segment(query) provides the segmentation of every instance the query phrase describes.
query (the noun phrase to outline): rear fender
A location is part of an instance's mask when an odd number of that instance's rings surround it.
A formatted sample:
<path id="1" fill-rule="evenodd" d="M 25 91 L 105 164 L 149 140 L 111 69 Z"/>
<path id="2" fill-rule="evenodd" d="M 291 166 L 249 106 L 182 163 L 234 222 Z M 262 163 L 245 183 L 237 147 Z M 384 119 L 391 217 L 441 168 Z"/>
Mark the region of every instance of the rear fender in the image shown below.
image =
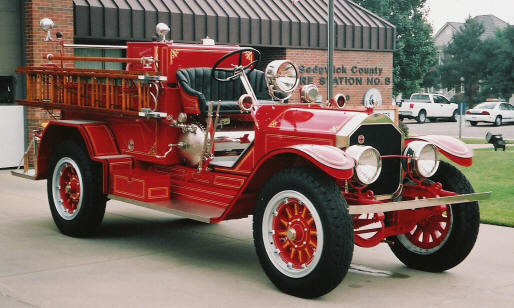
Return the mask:
<path id="1" fill-rule="evenodd" d="M 429 142 L 435 145 L 438 149 L 438 151 L 447 157 L 454 162 L 462 166 L 468 167 L 472 165 L 473 151 L 463 142 L 453 137 L 440 135 L 426 135 L 422 136 L 418 136 L 404 140 L 406 145 L 412 141 L 417 140 L 421 140 Z"/>
<path id="2" fill-rule="evenodd" d="M 104 123 L 91 121 L 83 121 L 59 120 L 57 121 L 51 121 L 45 128 L 42 135 L 37 157 L 37 162 L 36 179 L 44 179 L 48 177 L 48 171 L 50 159 L 54 150 L 57 145 L 65 140 L 71 139 L 83 143 L 87 150 L 91 159 L 94 161 L 102 163 L 103 169 L 103 189 L 106 194 L 108 187 L 108 173 L 107 158 L 120 154 L 111 131 Z"/>

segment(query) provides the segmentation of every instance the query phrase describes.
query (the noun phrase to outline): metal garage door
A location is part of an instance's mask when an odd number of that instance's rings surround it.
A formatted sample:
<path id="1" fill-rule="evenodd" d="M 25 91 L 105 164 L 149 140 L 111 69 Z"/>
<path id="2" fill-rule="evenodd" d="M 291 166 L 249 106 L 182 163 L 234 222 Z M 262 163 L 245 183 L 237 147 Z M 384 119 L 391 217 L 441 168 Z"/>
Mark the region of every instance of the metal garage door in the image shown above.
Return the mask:
<path id="1" fill-rule="evenodd" d="M 17 80 L 14 72 L 17 67 L 22 64 L 22 33 L 21 6 L 22 0 L 0 0 L 0 54 L 2 58 L 0 62 L 0 144 L 2 148 L 0 152 L 0 168 L 11 167 L 16 166 L 23 154 L 24 144 L 23 107 L 15 105 L 14 100 L 23 96 L 23 84 L 22 80 Z"/>

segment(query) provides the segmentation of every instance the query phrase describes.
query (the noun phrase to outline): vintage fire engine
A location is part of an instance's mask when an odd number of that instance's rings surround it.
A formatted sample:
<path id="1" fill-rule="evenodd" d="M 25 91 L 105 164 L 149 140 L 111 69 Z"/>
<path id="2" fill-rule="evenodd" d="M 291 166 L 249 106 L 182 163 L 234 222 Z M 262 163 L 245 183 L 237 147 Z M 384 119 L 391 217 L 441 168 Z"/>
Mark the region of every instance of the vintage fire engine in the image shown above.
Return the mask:
<path id="1" fill-rule="evenodd" d="M 409 267 L 432 272 L 444 271 L 458 265 L 472 250 L 479 228 L 479 210 L 477 200 L 486 199 L 490 193 L 476 193 L 463 174 L 449 163 L 438 161 L 440 153 L 461 166 L 471 166 L 473 153 L 461 142 L 450 137 L 429 135 L 405 139 L 395 123 L 386 116 L 372 112 L 380 93 L 365 97 L 366 111 L 346 110 L 344 94 L 322 101 L 315 85 L 302 86 L 299 103 L 288 103 L 298 85 L 298 69 L 288 60 L 271 61 L 263 72 L 255 69 L 260 61 L 260 53 L 252 48 L 217 45 L 208 37 L 198 44 L 182 44 L 164 40 L 169 28 L 164 24 L 157 24 L 157 31 L 161 38 L 151 42 L 128 43 L 124 47 L 63 44 L 60 32 L 54 40 L 49 33 L 47 39 L 57 52 L 46 56 L 48 64 L 36 67 L 21 67 L 16 71 L 26 75 L 27 98 L 18 102 L 26 106 L 44 108 L 57 117 L 34 135 L 34 169 L 26 169 L 13 173 L 35 179 L 47 179 L 47 193 L 53 219 L 61 232 L 67 235 L 81 237 L 90 235 L 102 222 L 107 200 L 118 200 L 208 223 L 253 216 L 253 232 L 257 255 L 266 274 L 281 291 L 301 297 L 317 297 L 329 292 L 340 283 L 349 269 L 354 245 L 372 247 L 386 241 L 398 258 Z M 64 48 L 126 48 L 126 58 L 92 58 L 67 56 Z M 105 61 L 126 63 L 126 70 L 99 70 L 71 68 L 73 61 Z M 53 22 L 45 18 L 40 24 L 49 32 Z"/>

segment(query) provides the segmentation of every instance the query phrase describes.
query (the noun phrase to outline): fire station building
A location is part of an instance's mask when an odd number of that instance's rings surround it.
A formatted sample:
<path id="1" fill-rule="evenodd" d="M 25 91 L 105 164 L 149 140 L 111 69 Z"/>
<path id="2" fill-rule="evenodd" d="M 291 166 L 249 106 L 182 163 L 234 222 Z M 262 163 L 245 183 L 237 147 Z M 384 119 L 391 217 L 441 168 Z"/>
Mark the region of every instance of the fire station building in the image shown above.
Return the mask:
<path id="1" fill-rule="evenodd" d="M 171 30 L 167 38 L 176 42 L 197 43 L 207 37 L 214 39 L 217 44 L 234 44 L 253 47 L 262 52 L 261 70 L 271 60 L 288 58 L 298 65 L 301 84 L 316 83 L 326 100 L 327 70 L 327 21 L 328 10 L 326 1 L 303 0 L 294 5 L 291 0 L 81 0 L 0 0 L 0 38 L 3 59 L 0 63 L 0 110 L 0 141 L 5 147 L 17 148 L 12 157 L 20 158 L 24 145 L 9 145 L 16 140 L 20 140 L 49 117 L 44 111 L 14 105 L 16 99 L 24 97 L 23 80 L 13 72 L 20 65 L 38 65 L 45 62 L 44 56 L 55 51 L 56 46 L 43 41 L 45 34 L 39 27 L 40 19 L 50 17 L 56 24 L 56 31 L 62 31 L 65 43 L 121 45 L 128 41 L 150 41 L 155 35 L 155 25 L 160 22 L 166 23 Z M 395 27 L 380 17 L 350 1 L 335 0 L 335 24 L 334 93 L 344 93 L 350 106 L 358 108 L 362 105 L 365 94 L 371 87 L 380 90 L 385 104 L 390 106 L 392 91 L 393 51 L 395 47 Z M 125 50 L 106 50 L 82 48 L 74 50 L 76 56 L 92 56 L 123 57 Z M 124 69 L 120 63 L 105 63 L 85 62 L 76 64 L 77 67 Z M 0 161 L 0 167 L 15 166 L 10 163 Z"/>

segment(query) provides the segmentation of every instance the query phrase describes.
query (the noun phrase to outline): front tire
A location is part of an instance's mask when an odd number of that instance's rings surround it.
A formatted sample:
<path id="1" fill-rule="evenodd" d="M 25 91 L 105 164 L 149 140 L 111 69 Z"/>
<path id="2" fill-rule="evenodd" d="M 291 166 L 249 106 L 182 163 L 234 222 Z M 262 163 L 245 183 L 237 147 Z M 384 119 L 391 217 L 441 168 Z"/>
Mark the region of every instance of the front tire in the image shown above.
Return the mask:
<path id="1" fill-rule="evenodd" d="M 64 234 L 75 237 L 83 237 L 91 235 L 97 228 L 103 219 L 106 205 L 106 198 L 102 191 L 101 167 L 97 164 L 91 161 L 87 152 L 83 145 L 71 140 L 68 140 L 58 145 L 53 154 L 50 163 L 47 184 L 47 191 L 50 208 L 53 219 L 59 230 Z"/>
<path id="2" fill-rule="evenodd" d="M 399 260 L 409 267 L 430 272 L 441 272 L 454 267 L 464 260 L 470 252 L 474 245 L 479 231 L 480 218 L 478 201 L 458 204 L 446 205 L 446 211 L 423 220 L 408 233 L 388 238 L 393 243 L 389 246 Z M 455 167 L 445 162 L 440 162 L 440 167 L 434 176 L 430 179 L 436 182 L 440 182 L 445 190 L 453 191 L 460 194 L 473 193 L 473 188 L 465 176 Z"/>
<path id="3" fill-rule="evenodd" d="M 269 279 L 283 292 L 299 297 L 310 298 L 318 297 L 327 293 L 336 287 L 342 280 L 348 271 L 353 253 L 353 227 L 352 220 L 348 212 L 346 203 L 338 187 L 331 178 L 314 170 L 301 168 L 294 168 L 281 171 L 272 177 L 263 188 L 257 202 L 253 219 L 253 232 L 256 251 L 260 262 Z"/>
<path id="4" fill-rule="evenodd" d="M 459 115 L 457 110 L 455 110 L 450 118 L 451 123 L 452 122 L 456 122 L 457 120 L 458 115 Z"/>
<path id="5" fill-rule="evenodd" d="M 426 115 L 426 111 L 424 110 L 420 110 L 417 117 L 416 116 L 416 121 L 420 124 L 425 123 L 426 119 L 427 119 Z"/>

